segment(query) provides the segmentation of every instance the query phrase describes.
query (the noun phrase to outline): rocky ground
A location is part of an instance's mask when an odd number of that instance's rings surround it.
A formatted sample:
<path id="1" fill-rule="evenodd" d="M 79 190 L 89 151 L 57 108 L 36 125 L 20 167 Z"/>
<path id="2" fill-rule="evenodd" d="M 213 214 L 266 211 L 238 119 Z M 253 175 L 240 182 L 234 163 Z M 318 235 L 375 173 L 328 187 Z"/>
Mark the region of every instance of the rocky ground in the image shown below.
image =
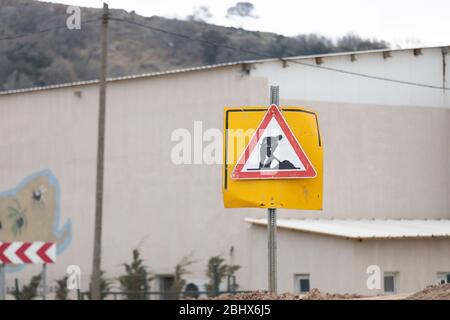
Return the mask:
<path id="1" fill-rule="evenodd" d="M 347 300 L 345 299 L 362 300 L 450 300 L 450 284 L 430 286 L 421 291 L 411 294 L 401 294 L 389 296 L 384 295 L 380 296 L 367 297 L 355 294 L 333 294 L 325 292 L 322 292 L 315 288 L 306 294 L 302 294 L 284 293 L 275 295 L 261 291 L 259 291 L 248 293 L 242 293 L 234 295 L 230 294 L 224 294 L 217 297 L 216 300 Z"/>
<path id="2" fill-rule="evenodd" d="M 272 294 L 261 291 L 259 291 L 248 293 L 242 293 L 234 295 L 228 294 L 221 295 L 216 298 L 218 300 L 332 300 L 355 299 L 360 298 L 363 296 L 352 294 L 333 294 L 321 292 L 315 288 L 306 294 L 283 293 L 281 294 Z"/>
<path id="3" fill-rule="evenodd" d="M 406 300 L 450 300 L 450 284 L 444 284 L 442 285 L 429 286 L 423 290 L 413 294 L 407 297 Z"/>

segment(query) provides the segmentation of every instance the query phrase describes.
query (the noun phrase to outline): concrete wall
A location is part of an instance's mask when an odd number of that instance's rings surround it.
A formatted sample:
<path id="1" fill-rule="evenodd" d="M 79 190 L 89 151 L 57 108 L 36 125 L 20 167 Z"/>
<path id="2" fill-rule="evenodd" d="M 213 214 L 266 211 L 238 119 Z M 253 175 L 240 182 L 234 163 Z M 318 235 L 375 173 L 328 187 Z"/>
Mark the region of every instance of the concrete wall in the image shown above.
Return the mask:
<path id="1" fill-rule="evenodd" d="M 83 284 L 87 285 L 91 264 L 89 256 L 92 256 L 94 211 L 96 145 L 98 102 L 98 88 L 90 86 L 5 96 L 0 97 L 0 190 L 4 191 L 16 186 L 24 178 L 35 172 L 50 168 L 59 181 L 61 189 L 61 220 L 72 220 L 72 242 L 66 251 L 57 258 L 57 264 L 48 267 L 49 283 L 63 277 L 67 266 L 73 264 L 80 265 L 84 273 L 82 278 Z M 41 266 L 29 266 L 22 271 L 7 274 L 7 284 L 13 286 L 15 277 L 19 278 L 21 285 L 40 270 Z M 82 90 L 82 99 L 73 94 L 76 90 Z"/>
<path id="2" fill-rule="evenodd" d="M 223 106 L 267 105 L 269 81 L 277 81 L 274 73 L 243 75 L 239 66 L 115 82 L 108 86 L 103 248 L 103 268 L 111 278 L 123 272 L 120 264 L 130 259 L 132 249 L 139 246 L 151 271 L 161 274 L 170 273 L 181 258 L 191 252 L 198 261 L 191 269 L 190 281 L 203 281 L 207 257 L 220 254 L 227 258 L 230 247 L 234 246 L 234 262 L 243 266 L 238 275 L 238 281 L 243 289 L 265 289 L 265 280 L 255 280 L 256 275 L 264 275 L 266 243 L 262 235 L 256 238 L 243 217 L 264 217 L 265 210 L 237 209 L 224 210 L 221 195 L 221 165 L 173 165 L 169 157 L 174 143 L 169 140 L 174 129 L 185 128 L 192 131 L 194 120 L 203 120 L 203 128 L 223 128 Z M 317 110 L 325 148 L 324 211 L 311 213 L 280 210 L 280 216 L 371 217 L 449 218 L 450 153 L 448 147 L 450 118 L 448 109 L 430 107 L 437 103 L 434 98 L 422 107 L 392 107 L 376 105 L 300 100 L 301 91 L 294 98 L 281 82 L 281 97 L 293 97 L 294 100 L 281 99 L 282 103 L 305 106 Z M 82 287 L 87 288 L 91 271 L 94 213 L 98 88 L 91 85 L 26 93 L 0 96 L 0 190 L 10 189 L 31 173 L 47 168 L 51 169 L 61 184 L 61 218 L 72 220 L 73 240 L 70 246 L 49 269 L 49 282 L 63 276 L 67 265 L 78 264 L 83 270 Z M 25 280 L 40 269 L 35 266 L 7 276 L 10 286 L 15 276 Z M 355 252 L 343 246 L 348 258 L 356 256 Z M 303 245 L 296 237 L 289 246 Z M 333 291 L 344 288 L 336 283 L 336 287 L 326 287 Z M 313 251 L 316 246 L 311 243 L 308 250 Z M 290 289 L 286 282 L 281 288 Z M 326 243 L 327 238 L 317 240 Z"/>
<path id="3" fill-rule="evenodd" d="M 115 82 L 108 87 L 103 242 L 103 267 L 110 278 L 122 273 L 121 263 L 131 259 L 131 250 L 139 245 L 146 262 L 154 273 L 164 274 L 172 272 L 176 264 L 183 256 L 192 252 L 198 263 L 192 267 L 191 280 L 203 280 L 207 258 L 220 254 L 227 256 L 231 246 L 235 246 L 235 262 L 246 265 L 248 234 L 243 218 L 250 211 L 224 210 L 221 198 L 221 165 L 174 165 L 170 158 L 172 146 L 171 133 L 178 128 L 193 129 L 194 120 L 202 120 L 204 128 L 222 128 L 223 107 L 227 105 L 256 105 L 265 103 L 267 80 L 243 77 L 239 67 L 227 68 L 146 79 Z M 81 86 L 0 97 L 0 191 L 15 187 L 27 175 L 49 167 L 61 183 L 61 207 L 62 219 L 72 219 L 73 243 L 58 259 L 58 264 L 49 267 L 49 282 L 62 277 L 68 265 L 75 264 L 81 266 L 83 287 L 87 289 L 91 270 L 94 214 L 98 88 L 94 86 Z M 39 267 L 29 267 L 24 270 L 7 276 L 8 284 L 12 286 L 14 277 L 18 276 L 25 281 L 33 274 L 39 271 Z M 246 277 L 252 271 L 245 267 L 241 273 L 242 284 L 247 287 Z"/>
<path id="4" fill-rule="evenodd" d="M 315 68 L 316 63 L 314 59 L 301 59 L 300 63 L 312 65 L 307 66 L 290 62 L 285 69 L 282 62 L 257 64 L 252 72 L 254 76 L 270 76 L 269 84 L 280 85 L 282 97 L 289 99 L 299 99 L 319 101 L 329 101 L 361 104 L 370 104 L 408 106 L 450 107 L 450 91 L 439 89 L 414 86 L 357 76 L 323 69 Z M 320 67 L 331 68 L 379 77 L 440 87 L 449 87 L 450 63 L 449 54 L 443 55 L 441 48 L 422 49 L 422 55 L 414 56 L 413 50 L 392 51 L 390 58 L 384 59 L 381 52 L 355 55 L 356 61 L 352 62 L 349 55 L 325 56 Z"/>
<path id="5" fill-rule="evenodd" d="M 324 145 L 324 208 L 321 217 L 348 218 L 450 218 L 450 178 L 449 153 L 450 129 L 450 110 L 445 108 L 368 105 L 362 105 L 282 99 L 282 104 L 306 106 L 319 112 L 320 128 Z"/>
<path id="6" fill-rule="evenodd" d="M 317 288 L 322 291 L 340 293 L 357 293 L 365 295 L 372 295 L 383 294 L 383 282 L 382 277 L 384 272 L 398 272 L 398 293 L 410 293 L 424 288 L 428 285 L 437 283 L 437 272 L 450 272 L 450 243 L 448 239 L 370 240 L 360 241 L 280 229 L 277 234 L 278 238 L 278 292 L 294 292 L 294 274 L 310 274 L 310 288 Z M 251 255 L 250 266 L 255 272 L 251 274 L 251 286 L 258 288 L 263 287 L 267 284 L 266 249 L 266 228 L 254 225 L 251 229 Z M 381 270 L 381 290 L 368 290 L 366 283 L 369 276 L 366 271 L 370 265 L 378 265 Z"/>

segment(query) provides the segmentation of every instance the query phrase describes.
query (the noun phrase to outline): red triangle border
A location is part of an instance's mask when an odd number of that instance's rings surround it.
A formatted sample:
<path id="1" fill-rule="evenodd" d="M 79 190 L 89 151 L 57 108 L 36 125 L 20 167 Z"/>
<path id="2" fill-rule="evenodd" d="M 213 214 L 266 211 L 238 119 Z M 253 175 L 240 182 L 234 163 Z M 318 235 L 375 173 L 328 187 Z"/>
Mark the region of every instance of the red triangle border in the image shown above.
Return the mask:
<path id="1" fill-rule="evenodd" d="M 279 109 L 276 105 L 271 105 L 265 115 L 252 137 L 244 152 L 243 152 L 230 177 L 235 180 L 254 179 L 282 179 L 315 178 L 317 174 L 311 162 L 302 148 L 300 144 L 291 130 Z M 263 175 L 261 171 L 247 172 L 242 171 L 245 164 L 254 149 L 257 145 L 266 128 L 273 117 L 275 118 L 298 157 L 305 167 L 306 171 L 292 170 L 284 170 L 280 171 L 274 170 L 265 170 Z"/>

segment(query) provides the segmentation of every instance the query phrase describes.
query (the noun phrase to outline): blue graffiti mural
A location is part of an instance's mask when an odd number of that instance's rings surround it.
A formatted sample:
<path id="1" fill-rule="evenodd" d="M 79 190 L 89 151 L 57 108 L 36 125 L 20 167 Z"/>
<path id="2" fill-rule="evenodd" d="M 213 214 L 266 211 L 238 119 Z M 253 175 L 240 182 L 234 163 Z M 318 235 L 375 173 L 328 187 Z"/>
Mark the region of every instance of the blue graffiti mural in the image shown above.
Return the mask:
<path id="1" fill-rule="evenodd" d="M 70 245 L 72 238 L 72 225 L 69 219 L 61 227 L 61 214 L 60 209 L 61 191 L 58 181 L 50 169 L 47 169 L 42 171 L 32 174 L 24 179 L 14 188 L 0 193 L 0 242 L 24 241 L 28 242 L 39 241 L 53 242 L 57 244 L 56 254 L 61 255 Z M 22 270 L 27 265 L 9 265 L 5 268 L 7 272 L 16 272 Z"/>

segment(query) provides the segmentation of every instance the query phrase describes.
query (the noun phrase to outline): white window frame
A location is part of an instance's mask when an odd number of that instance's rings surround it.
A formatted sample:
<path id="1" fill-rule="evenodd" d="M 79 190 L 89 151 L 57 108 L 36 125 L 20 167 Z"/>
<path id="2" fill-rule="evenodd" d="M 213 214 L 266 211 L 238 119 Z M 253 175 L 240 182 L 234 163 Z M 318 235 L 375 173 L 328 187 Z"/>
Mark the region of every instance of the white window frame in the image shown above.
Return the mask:
<path id="1" fill-rule="evenodd" d="M 157 281 L 157 287 L 160 289 L 157 291 L 161 292 L 160 297 L 161 300 L 164 300 L 166 295 L 170 294 L 170 292 L 163 289 L 165 288 L 162 287 L 164 279 L 165 278 L 173 278 L 174 280 L 174 275 L 172 274 L 157 274 L 156 273 L 155 278 Z"/>
<path id="2" fill-rule="evenodd" d="M 438 272 L 437 275 L 437 283 L 440 284 L 444 283 L 448 283 L 447 280 L 448 275 L 450 275 L 450 272 Z"/>
<path id="3" fill-rule="evenodd" d="M 307 279 L 309 282 L 309 288 L 311 291 L 311 278 L 309 273 L 303 273 L 299 274 L 295 274 L 294 277 L 294 289 L 296 293 L 302 293 L 300 294 L 308 293 L 305 291 L 300 291 L 300 280 L 302 280 Z"/>
<path id="4" fill-rule="evenodd" d="M 398 293 L 399 283 L 399 272 L 384 272 L 383 277 L 383 290 L 384 294 L 394 294 Z M 389 277 L 392 276 L 393 278 L 394 291 L 386 291 L 384 283 L 385 283 L 385 277 Z"/>

